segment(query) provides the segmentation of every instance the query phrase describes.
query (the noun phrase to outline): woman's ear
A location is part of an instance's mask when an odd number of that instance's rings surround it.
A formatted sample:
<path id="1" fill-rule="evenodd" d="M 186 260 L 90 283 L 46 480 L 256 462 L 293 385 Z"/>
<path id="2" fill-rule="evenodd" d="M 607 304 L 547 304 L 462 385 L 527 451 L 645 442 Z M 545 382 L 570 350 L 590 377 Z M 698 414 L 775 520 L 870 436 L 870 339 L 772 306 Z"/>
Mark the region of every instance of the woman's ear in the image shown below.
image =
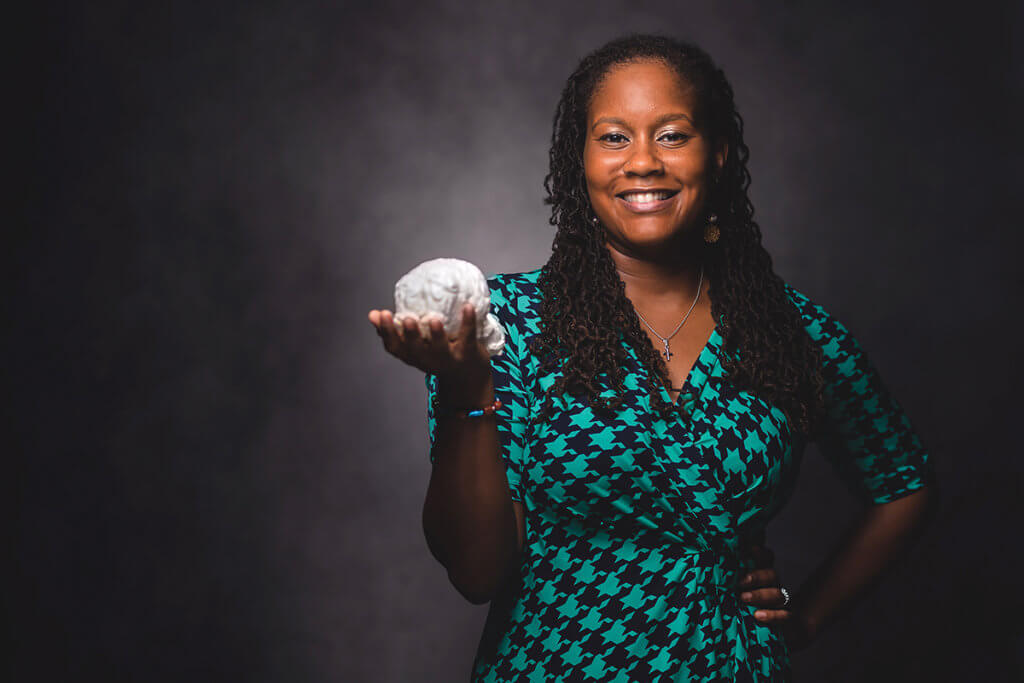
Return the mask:
<path id="1" fill-rule="evenodd" d="M 717 174 L 721 174 L 727 158 L 729 150 L 728 143 L 723 141 L 719 146 L 715 154 L 715 161 L 717 169 Z"/>

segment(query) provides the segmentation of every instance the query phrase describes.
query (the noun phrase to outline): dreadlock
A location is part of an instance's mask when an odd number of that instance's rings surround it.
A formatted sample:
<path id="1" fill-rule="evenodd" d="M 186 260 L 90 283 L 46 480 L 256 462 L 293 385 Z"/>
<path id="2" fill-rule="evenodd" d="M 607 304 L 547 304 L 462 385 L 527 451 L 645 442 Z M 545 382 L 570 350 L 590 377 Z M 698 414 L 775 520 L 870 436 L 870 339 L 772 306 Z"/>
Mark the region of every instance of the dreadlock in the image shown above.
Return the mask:
<path id="1" fill-rule="evenodd" d="M 724 74 L 704 51 L 689 43 L 654 35 L 630 35 L 610 42 L 584 58 L 567 81 L 556 110 L 549 158 L 551 167 L 543 182 L 551 208 L 550 224 L 557 227 L 551 256 L 540 272 L 542 331 L 530 343 L 546 371 L 564 363 L 564 372 L 548 390 L 547 398 L 568 392 L 584 399 L 597 411 L 614 411 L 621 407 L 626 358 L 623 337 L 648 370 L 650 403 L 663 418 L 685 408 L 662 400 L 656 382 L 671 386 L 666 364 L 642 329 L 605 245 L 603 229 L 596 229 L 589 219 L 592 214 L 582 163 L 588 108 L 597 85 L 613 66 L 641 60 L 658 59 L 673 69 L 696 97 L 696 125 L 710 140 L 727 142 L 729 151 L 718 182 L 709 195 L 707 210 L 719 215 L 720 239 L 701 255 L 710 286 L 711 312 L 723 341 L 721 361 L 729 381 L 777 406 L 800 433 L 813 436 L 824 410 L 821 352 L 807 335 L 798 312 L 786 294 L 783 280 L 774 273 L 747 191 L 751 180 L 747 167 L 749 151 L 743 140 L 743 121 L 735 107 L 732 89 Z M 602 380 L 614 391 L 612 397 L 600 397 Z M 551 400 L 545 400 L 539 414 L 550 415 Z"/>

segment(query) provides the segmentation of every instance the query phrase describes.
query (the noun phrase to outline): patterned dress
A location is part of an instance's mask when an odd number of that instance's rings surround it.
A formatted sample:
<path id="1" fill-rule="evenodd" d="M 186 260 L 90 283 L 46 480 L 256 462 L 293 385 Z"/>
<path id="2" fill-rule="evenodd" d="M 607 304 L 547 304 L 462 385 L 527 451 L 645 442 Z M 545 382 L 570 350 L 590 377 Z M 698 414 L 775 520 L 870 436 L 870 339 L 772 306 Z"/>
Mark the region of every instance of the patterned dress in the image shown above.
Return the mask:
<path id="1" fill-rule="evenodd" d="M 518 578 L 491 605 L 472 671 L 472 681 L 780 681 L 789 679 L 789 653 L 777 629 L 760 623 L 735 590 L 740 574 L 754 565 L 742 552 L 747 540 L 762 530 L 790 497 L 805 444 L 777 407 L 722 380 L 722 340 L 715 328 L 697 360 L 678 399 L 686 402 L 692 418 L 660 419 L 651 407 L 643 381 L 647 374 L 629 344 L 625 403 L 613 418 L 602 417 L 571 396 L 558 397 L 550 420 L 535 420 L 544 393 L 558 375 L 539 375 L 539 360 L 530 353 L 526 341 L 540 333 L 538 271 L 488 276 L 493 311 L 508 333 L 504 355 L 491 358 L 496 395 L 505 407 L 498 412 L 498 434 L 512 498 L 525 504 L 527 531 Z M 831 438 L 819 445 L 846 485 L 861 499 L 876 504 L 892 501 L 925 485 L 930 475 L 929 459 L 908 419 L 848 330 L 818 305 L 786 285 L 811 337 L 824 351 Z M 434 443 L 436 377 L 427 374 L 429 434 Z"/>

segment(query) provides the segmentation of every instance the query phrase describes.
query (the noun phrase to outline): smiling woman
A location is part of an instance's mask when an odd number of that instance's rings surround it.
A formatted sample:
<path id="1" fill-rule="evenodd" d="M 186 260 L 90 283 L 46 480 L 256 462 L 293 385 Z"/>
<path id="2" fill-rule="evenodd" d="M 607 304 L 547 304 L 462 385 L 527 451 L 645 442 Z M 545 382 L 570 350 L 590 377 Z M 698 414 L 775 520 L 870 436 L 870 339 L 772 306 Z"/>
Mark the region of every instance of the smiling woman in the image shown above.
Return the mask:
<path id="1" fill-rule="evenodd" d="M 467 306 L 459 334 L 449 339 L 436 321 L 424 337 L 414 319 L 396 327 L 388 310 L 369 312 L 389 352 L 426 372 L 432 471 L 422 519 L 428 544 L 458 590 L 473 603 L 492 603 L 473 666 L 473 680 L 720 681 L 777 681 L 789 679 L 791 649 L 805 646 L 882 571 L 920 525 L 929 502 L 930 460 L 908 419 L 853 336 L 839 321 L 773 272 L 748 196 L 747 150 L 729 82 L 702 49 L 668 38 L 641 34 L 614 41 L 585 57 L 569 78 L 557 108 L 546 187 L 556 233 L 551 257 L 543 267 L 529 272 L 493 274 L 488 280 L 492 311 L 508 334 L 504 354 L 490 358 L 476 339 L 474 310 Z M 816 438 L 839 475 L 866 507 L 859 525 L 792 599 L 757 544 L 792 493 L 804 446 Z"/>

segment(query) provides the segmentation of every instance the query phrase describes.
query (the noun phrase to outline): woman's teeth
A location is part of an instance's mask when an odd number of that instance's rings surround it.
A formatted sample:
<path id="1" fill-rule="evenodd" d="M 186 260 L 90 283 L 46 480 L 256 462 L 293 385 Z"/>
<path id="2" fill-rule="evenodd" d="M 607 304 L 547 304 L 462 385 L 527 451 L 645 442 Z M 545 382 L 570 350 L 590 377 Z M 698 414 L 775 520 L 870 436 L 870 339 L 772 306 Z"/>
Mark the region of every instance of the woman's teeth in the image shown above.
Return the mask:
<path id="1" fill-rule="evenodd" d="M 630 193 L 622 195 L 622 198 L 626 201 L 633 203 L 649 203 L 666 199 L 673 195 L 671 192 L 664 191 L 664 192 Z"/>

